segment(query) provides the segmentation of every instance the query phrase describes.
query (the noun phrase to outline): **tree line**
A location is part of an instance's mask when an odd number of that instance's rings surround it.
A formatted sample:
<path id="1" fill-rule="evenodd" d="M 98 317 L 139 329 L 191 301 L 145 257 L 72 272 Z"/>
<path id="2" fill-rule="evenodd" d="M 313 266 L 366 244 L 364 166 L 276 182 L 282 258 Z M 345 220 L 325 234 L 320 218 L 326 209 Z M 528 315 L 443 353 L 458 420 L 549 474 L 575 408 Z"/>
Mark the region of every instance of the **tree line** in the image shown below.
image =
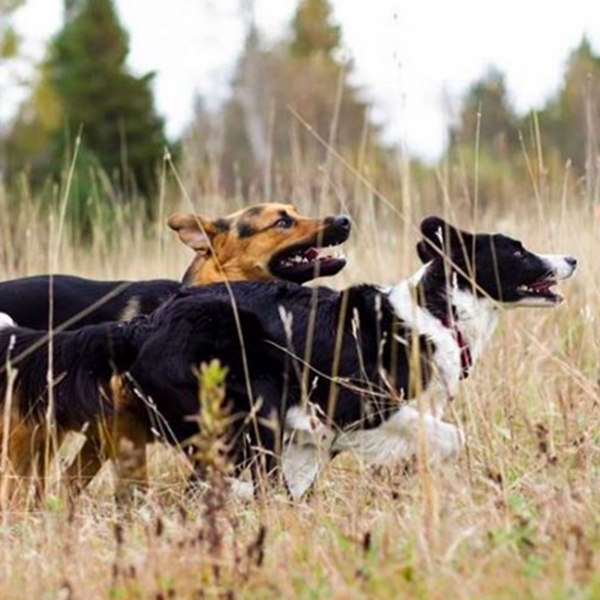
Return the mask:
<path id="1" fill-rule="evenodd" d="M 408 175 L 400 166 L 398 149 L 383 143 L 364 91 L 351 84 L 353 63 L 342 59 L 343 33 L 335 22 L 329 0 L 300 0 L 286 35 L 275 44 L 265 44 L 249 10 L 246 14 L 246 41 L 232 77 L 230 98 L 214 110 L 204 98 L 197 98 L 195 119 L 179 140 L 167 142 L 162 118 L 157 114 L 152 93 L 153 73 L 134 75 L 128 66 L 129 40 L 112 0 L 64 0 L 64 24 L 49 44 L 46 54 L 29 86 L 29 95 L 12 121 L 0 131 L 0 169 L 5 185 L 14 189 L 26 181 L 44 197 L 56 197 L 56 187 L 70 185 L 69 217 L 89 226 L 99 211 L 140 198 L 149 217 L 155 208 L 161 165 L 166 146 L 170 146 L 190 185 L 200 193 L 211 193 L 248 199 L 293 199 L 295 194 L 323 195 L 344 193 L 348 202 L 358 204 L 364 191 L 357 183 L 358 172 L 394 200 Z M 599 184 L 600 58 L 585 37 L 568 58 L 560 87 L 539 111 L 518 115 L 510 99 L 503 74 L 493 69 L 472 85 L 461 100 L 448 133 L 448 144 L 439 165 L 426 165 L 408 157 L 414 195 L 439 194 L 440 168 L 451 195 L 465 199 L 476 191 L 482 204 L 498 202 L 522 189 L 525 179 L 550 186 L 550 173 L 569 171 L 574 191 L 591 201 L 597 201 Z M 19 38 L 10 17 L 25 0 L 0 0 L 0 61 L 6 64 L 19 54 Z"/>

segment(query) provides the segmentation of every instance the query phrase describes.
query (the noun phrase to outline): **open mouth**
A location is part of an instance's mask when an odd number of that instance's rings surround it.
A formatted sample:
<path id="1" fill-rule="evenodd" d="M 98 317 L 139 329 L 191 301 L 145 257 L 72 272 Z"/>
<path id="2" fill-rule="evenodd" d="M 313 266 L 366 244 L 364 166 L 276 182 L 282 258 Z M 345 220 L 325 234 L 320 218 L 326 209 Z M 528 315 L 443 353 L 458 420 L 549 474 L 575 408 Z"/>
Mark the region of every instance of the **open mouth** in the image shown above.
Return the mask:
<path id="1" fill-rule="evenodd" d="M 299 283 L 303 283 L 318 277 L 331 276 L 336 274 L 344 268 L 347 261 L 340 249 L 333 250 L 332 247 L 337 246 L 346 241 L 348 233 L 334 233 L 322 236 L 321 239 L 316 238 L 307 243 L 299 244 L 281 251 L 272 258 L 269 265 L 271 272 L 278 278 Z"/>
<path id="2" fill-rule="evenodd" d="M 562 302 L 563 298 L 552 289 L 558 282 L 554 279 L 547 278 L 530 284 L 518 286 L 517 290 L 521 299 L 543 300 L 543 301 L 555 304 Z"/>

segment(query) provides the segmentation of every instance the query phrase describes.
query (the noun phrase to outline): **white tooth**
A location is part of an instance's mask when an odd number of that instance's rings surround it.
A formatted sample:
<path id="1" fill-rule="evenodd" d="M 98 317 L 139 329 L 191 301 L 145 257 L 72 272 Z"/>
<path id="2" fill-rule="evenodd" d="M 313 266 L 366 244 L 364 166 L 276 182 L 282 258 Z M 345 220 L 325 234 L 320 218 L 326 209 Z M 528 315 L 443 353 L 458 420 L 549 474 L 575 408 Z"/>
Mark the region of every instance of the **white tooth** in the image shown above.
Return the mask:
<path id="1" fill-rule="evenodd" d="M 319 254 L 319 259 L 328 259 L 337 258 L 341 251 L 341 248 L 337 247 L 330 247 L 326 248 L 318 248 Z"/>

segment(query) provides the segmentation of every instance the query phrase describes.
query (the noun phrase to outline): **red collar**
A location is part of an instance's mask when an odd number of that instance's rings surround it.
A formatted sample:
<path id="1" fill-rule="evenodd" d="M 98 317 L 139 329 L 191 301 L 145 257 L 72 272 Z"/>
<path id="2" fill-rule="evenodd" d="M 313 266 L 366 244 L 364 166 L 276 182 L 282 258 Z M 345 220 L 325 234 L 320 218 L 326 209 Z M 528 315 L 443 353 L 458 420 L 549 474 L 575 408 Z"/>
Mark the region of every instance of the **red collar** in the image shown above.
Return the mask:
<path id="1" fill-rule="evenodd" d="M 464 336 L 457 326 L 454 319 L 450 320 L 446 318 L 441 321 L 445 327 L 451 330 L 456 340 L 460 350 L 461 372 L 461 379 L 467 379 L 470 373 L 470 369 L 473 364 L 472 356 L 470 347 Z"/>

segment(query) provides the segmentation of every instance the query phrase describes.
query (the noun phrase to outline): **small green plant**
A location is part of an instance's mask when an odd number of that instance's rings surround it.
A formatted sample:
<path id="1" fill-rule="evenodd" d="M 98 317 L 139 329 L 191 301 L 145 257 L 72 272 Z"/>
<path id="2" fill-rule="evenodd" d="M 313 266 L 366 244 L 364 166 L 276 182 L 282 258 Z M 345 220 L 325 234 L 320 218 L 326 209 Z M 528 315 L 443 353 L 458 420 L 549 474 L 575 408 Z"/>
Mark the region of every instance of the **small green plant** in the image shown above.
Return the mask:
<path id="1" fill-rule="evenodd" d="M 198 416 L 199 434 L 194 438 L 193 443 L 196 449 L 195 458 L 202 473 L 196 473 L 207 479 L 210 484 L 215 482 L 231 472 L 231 464 L 228 457 L 227 433 L 229 426 L 229 411 L 226 398 L 226 383 L 227 369 L 221 365 L 218 360 L 214 360 L 209 363 L 201 365 L 199 371 L 199 412 Z"/>

